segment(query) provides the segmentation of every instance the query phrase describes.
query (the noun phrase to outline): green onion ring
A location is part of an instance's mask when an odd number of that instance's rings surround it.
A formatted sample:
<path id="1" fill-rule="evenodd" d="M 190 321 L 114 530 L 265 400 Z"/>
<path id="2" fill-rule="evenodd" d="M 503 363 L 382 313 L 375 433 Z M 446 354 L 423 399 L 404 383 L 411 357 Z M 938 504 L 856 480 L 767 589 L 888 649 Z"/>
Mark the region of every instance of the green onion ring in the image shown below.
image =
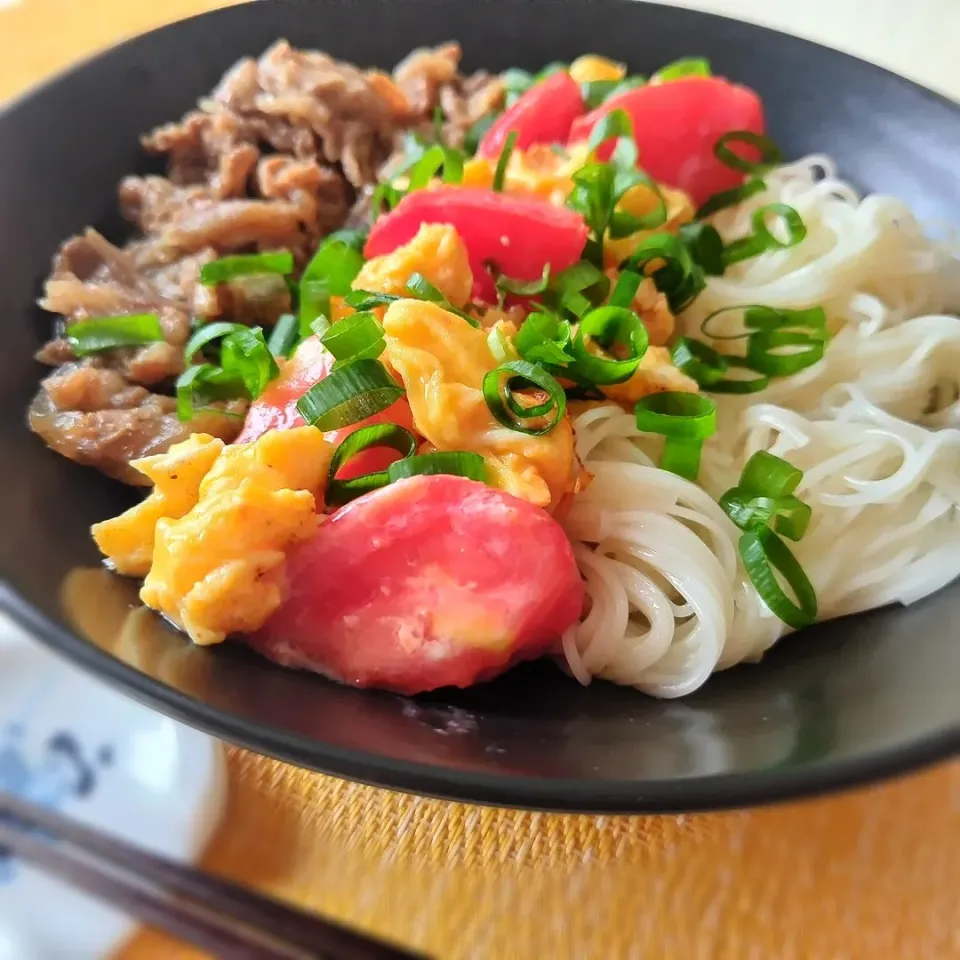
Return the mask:
<path id="1" fill-rule="evenodd" d="M 489 410 L 496 420 L 504 426 L 527 435 L 540 436 L 552 431 L 563 417 L 566 410 L 566 399 L 563 389 L 553 376 L 540 365 L 517 359 L 503 364 L 485 375 L 482 385 L 482 391 Z M 532 408 L 525 408 L 516 400 L 513 380 L 523 381 L 546 392 L 549 400 Z M 553 417 L 538 426 L 526 426 L 524 421 L 530 419 L 539 420 L 546 416 L 552 410 Z"/>

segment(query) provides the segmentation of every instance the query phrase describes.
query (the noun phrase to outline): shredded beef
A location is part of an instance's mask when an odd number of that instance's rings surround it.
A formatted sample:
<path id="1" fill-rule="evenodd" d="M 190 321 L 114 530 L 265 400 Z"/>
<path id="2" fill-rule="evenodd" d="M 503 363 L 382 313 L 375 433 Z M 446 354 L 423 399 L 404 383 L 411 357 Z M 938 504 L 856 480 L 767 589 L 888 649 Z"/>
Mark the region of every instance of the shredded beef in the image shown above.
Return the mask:
<path id="1" fill-rule="evenodd" d="M 216 318 L 268 326 L 292 306 L 286 286 L 261 277 L 208 289 L 198 281 L 202 265 L 226 254 L 278 249 L 291 250 L 302 268 L 324 235 L 365 213 L 365 198 L 407 129 L 430 133 L 435 109 L 441 107 L 445 141 L 458 147 L 475 120 L 503 103 L 500 79 L 481 73 L 464 77 L 459 73 L 460 49 L 455 43 L 410 54 L 391 76 L 376 70 L 365 71 L 317 52 L 297 50 L 279 40 L 260 57 L 241 60 L 228 71 L 212 94 L 179 121 L 161 126 L 142 138 L 146 151 L 167 157 L 166 175 L 125 177 L 118 189 L 119 208 L 138 233 L 121 249 L 91 229 L 67 241 L 56 256 L 41 305 L 59 315 L 54 338 L 37 353 L 38 360 L 57 369 L 43 381 L 29 412 L 29 424 L 54 450 L 132 484 L 143 478 L 127 465 L 130 459 L 159 452 L 193 432 L 204 431 L 231 441 L 239 433 L 245 404 L 236 401 L 224 412 L 206 410 L 189 423 L 178 422 L 170 388 L 183 366 L 183 349 L 192 324 Z M 166 340 L 138 348 L 119 348 L 91 358 L 77 359 L 66 336 L 70 323 L 91 317 L 147 312 L 158 314 Z"/>

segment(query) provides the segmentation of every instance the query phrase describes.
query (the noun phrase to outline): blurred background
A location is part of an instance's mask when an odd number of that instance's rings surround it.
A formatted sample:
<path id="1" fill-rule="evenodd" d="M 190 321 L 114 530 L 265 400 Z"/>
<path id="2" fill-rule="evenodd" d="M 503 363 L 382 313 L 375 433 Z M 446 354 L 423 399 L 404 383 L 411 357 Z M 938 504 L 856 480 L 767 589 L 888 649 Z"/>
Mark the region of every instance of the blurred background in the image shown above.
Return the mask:
<path id="1" fill-rule="evenodd" d="M 786 0 L 666 0 L 671 5 L 698 9 L 767 25 L 853 53 L 953 97 L 960 98 L 960 60 L 956 55 L 956 38 L 960 32 L 960 4 L 954 0 Z M 185 16 L 231 4 L 234 0 L 97 0 L 0 0 L 0 101 L 20 90 L 25 82 L 47 74 L 121 38 Z"/>

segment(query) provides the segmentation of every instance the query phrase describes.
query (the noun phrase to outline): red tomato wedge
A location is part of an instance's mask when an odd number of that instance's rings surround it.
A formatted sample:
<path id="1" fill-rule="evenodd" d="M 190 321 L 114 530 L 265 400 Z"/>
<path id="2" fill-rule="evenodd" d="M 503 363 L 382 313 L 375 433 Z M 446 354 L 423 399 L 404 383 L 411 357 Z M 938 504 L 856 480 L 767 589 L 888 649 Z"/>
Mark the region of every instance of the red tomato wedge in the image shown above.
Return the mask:
<path id="1" fill-rule="evenodd" d="M 743 181 L 743 174 L 723 165 L 714 154 L 715 144 L 724 133 L 744 130 L 763 135 L 765 128 L 762 102 L 754 91 L 718 77 L 691 77 L 626 91 L 575 122 L 570 135 L 570 142 L 587 139 L 598 121 L 613 110 L 622 109 L 631 117 L 639 154 L 639 165 L 656 180 L 687 192 L 698 206 L 717 192 L 735 187 Z M 744 158 L 758 159 L 757 152 L 741 143 L 732 148 Z M 600 156 L 607 160 L 613 144 L 600 151 Z"/>
<path id="2" fill-rule="evenodd" d="M 297 402 L 309 388 L 329 375 L 334 359 L 315 336 L 310 336 L 300 344 L 291 358 L 284 366 L 279 377 L 272 381 L 258 399 L 250 405 L 243 429 L 236 442 L 252 442 L 269 430 L 286 429 L 306 424 L 296 408 Z M 402 397 L 386 409 L 364 420 L 324 434 L 325 438 L 333 444 L 338 444 L 348 435 L 361 427 L 378 423 L 393 423 L 414 431 L 412 414 L 406 398 Z M 374 448 L 358 454 L 347 462 L 337 474 L 342 479 L 348 479 L 384 469 L 401 454 L 385 448 Z"/>
<path id="3" fill-rule="evenodd" d="M 447 223 L 454 227 L 466 246 L 474 279 L 472 297 L 490 303 L 496 303 L 496 292 L 487 264 L 492 261 L 512 279 L 535 280 L 541 277 L 545 265 L 550 264 L 552 276 L 577 262 L 587 239 L 588 229 L 581 215 L 569 209 L 557 207 L 540 198 L 504 194 L 481 188 L 440 187 L 408 194 L 393 211 L 379 218 L 373 226 L 364 251 L 367 259 L 387 254 L 414 238 L 422 223 Z"/>
<path id="4" fill-rule="evenodd" d="M 566 143 L 573 123 L 586 112 L 579 85 L 565 72 L 561 71 L 534 85 L 519 97 L 516 102 L 499 116 L 481 140 L 477 152 L 478 156 L 494 159 L 500 155 L 508 135 L 512 132 L 517 132 L 516 149 L 525 149 L 536 144 L 551 143 Z"/>
<path id="5" fill-rule="evenodd" d="M 312 670 L 349 684 L 413 694 L 447 686 L 465 687 L 498 674 L 519 660 L 535 658 L 557 647 L 561 634 L 581 616 L 585 591 L 564 530 L 542 509 L 484 484 L 458 477 L 437 475 L 404 479 L 351 502 L 320 527 L 312 540 L 293 550 L 286 565 L 291 597 L 249 642 L 269 658 L 284 665 Z"/>

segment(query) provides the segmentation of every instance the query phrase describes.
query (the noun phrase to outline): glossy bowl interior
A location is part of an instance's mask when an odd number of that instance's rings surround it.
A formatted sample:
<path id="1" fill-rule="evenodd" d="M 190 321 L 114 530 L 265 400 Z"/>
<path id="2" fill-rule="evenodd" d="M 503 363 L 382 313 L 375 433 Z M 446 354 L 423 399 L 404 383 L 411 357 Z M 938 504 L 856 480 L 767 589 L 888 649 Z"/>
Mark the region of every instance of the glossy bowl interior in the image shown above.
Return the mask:
<path id="1" fill-rule="evenodd" d="M 757 88 L 765 99 L 771 133 L 789 156 L 828 151 L 856 186 L 896 193 L 923 217 L 960 224 L 960 109 L 900 78 L 835 52 L 753 26 L 678 9 L 612 0 L 490 0 L 486 3 L 317 1 L 249 4 L 185 21 L 119 46 L 26 96 L 0 116 L 0 313 L 4 322 L 0 369 L 0 601 L 46 643 L 143 701 L 222 737 L 298 764 L 399 789 L 495 804 L 578 810 L 643 811 L 694 809 L 761 802 L 839 787 L 902 771 L 956 751 L 960 745 L 960 583 L 909 609 L 888 609 L 815 628 L 787 639 L 760 665 L 736 667 L 683 701 L 659 701 L 601 682 L 584 690 L 549 663 L 529 665 L 483 687 L 413 699 L 342 687 L 309 674 L 285 671 L 234 647 L 196 649 L 136 604 L 136 587 L 100 570 L 87 527 L 132 502 L 132 491 L 50 453 L 24 426 L 24 413 L 42 371 L 30 358 L 51 324 L 33 304 L 59 241 L 90 222 L 118 240 L 125 229 L 116 212 L 115 185 L 124 174 L 146 168 L 137 135 L 186 111 L 240 55 L 258 54 L 278 36 L 366 65 L 390 66 L 413 47 L 459 38 L 468 68 L 530 67 L 596 50 L 643 72 L 683 55 L 707 55 L 718 72 Z"/>

